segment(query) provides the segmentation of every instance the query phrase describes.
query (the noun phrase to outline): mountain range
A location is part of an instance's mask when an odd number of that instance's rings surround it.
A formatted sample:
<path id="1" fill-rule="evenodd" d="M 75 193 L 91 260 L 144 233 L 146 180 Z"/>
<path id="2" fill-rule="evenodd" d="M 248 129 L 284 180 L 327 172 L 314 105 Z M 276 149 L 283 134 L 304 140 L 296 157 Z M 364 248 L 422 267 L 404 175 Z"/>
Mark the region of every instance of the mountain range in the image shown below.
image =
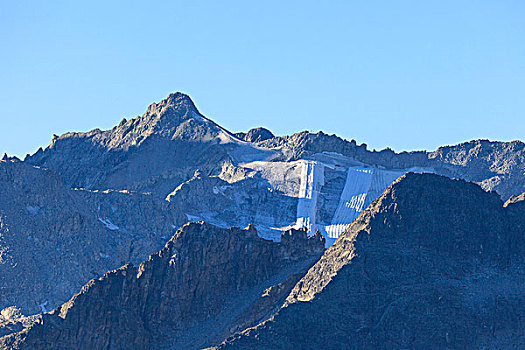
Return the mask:
<path id="1" fill-rule="evenodd" d="M 0 331 L 0 348 L 80 348 L 128 348 L 131 342 L 135 348 L 254 348 L 459 348 L 518 348 L 525 343 L 524 221 L 525 143 L 476 140 L 427 152 L 369 151 L 366 145 L 322 133 L 300 132 L 290 136 L 276 136 L 264 127 L 234 134 L 202 115 L 187 95 L 175 92 L 134 119 L 124 120 L 110 130 L 54 135 L 49 146 L 21 160 L 6 155 L 0 163 Z"/>

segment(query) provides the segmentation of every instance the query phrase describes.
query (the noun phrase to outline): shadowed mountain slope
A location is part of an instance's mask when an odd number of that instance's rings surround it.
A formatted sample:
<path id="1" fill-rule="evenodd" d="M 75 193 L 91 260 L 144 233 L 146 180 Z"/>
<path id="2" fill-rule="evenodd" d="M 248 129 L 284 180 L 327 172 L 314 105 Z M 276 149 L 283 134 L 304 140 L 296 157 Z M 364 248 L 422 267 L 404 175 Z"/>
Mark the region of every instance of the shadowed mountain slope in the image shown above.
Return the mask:
<path id="1" fill-rule="evenodd" d="M 267 320 L 232 337 L 218 347 L 222 349 L 281 349 L 300 348 L 305 349 L 420 348 L 477 348 L 517 349 L 525 347 L 525 232 L 519 222 L 525 215 L 524 207 L 512 209 L 513 204 L 506 207 L 495 193 L 487 193 L 473 184 L 428 174 L 407 174 L 396 181 L 353 222 L 349 228 L 296 285 L 279 311 Z"/>
<path id="2" fill-rule="evenodd" d="M 0 309 L 12 306 L 20 308 L 23 313 L 28 314 L 50 310 L 69 299 L 74 292 L 91 279 L 128 262 L 141 262 L 153 251 L 160 249 L 179 226 L 185 222 L 185 218 L 167 203 L 151 195 L 129 192 L 72 190 L 52 171 L 32 166 L 24 162 L 7 160 L 0 163 Z"/>
<path id="3" fill-rule="evenodd" d="M 42 315 L 33 327 L 0 339 L 1 348 L 23 349 L 80 348 L 149 348 L 196 349 L 214 345 L 227 338 L 218 348 L 258 349 L 423 348 L 480 348 L 519 349 L 525 344 L 525 235 L 522 224 L 524 215 L 521 196 L 504 205 L 497 194 L 484 192 L 478 185 L 435 175 L 409 173 L 398 179 L 354 221 L 346 232 L 319 258 L 324 243 L 320 234 L 308 239 L 304 231 L 289 231 L 278 244 L 258 238 L 254 229 L 222 229 L 202 223 L 184 225 L 159 253 L 153 255 L 137 269 L 129 264 L 89 283 L 67 303 L 53 312 Z"/>
<path id="4" fill-rule="evenodd" d="M 92 189 L 122 189 L 150 191 L 164 197 L 176 186 L 190 177 L 197 168 L 209 173 L 219 169 L 222 163 L 229 158 L 228 152 L 245 144 L 230 133 L 200 114 L 189 97 L 180 93 L 173 93 L 161 102 L 150 105 L 144 115 L 128 120 L 123 119 L 120 124 L 109 130 L 103 131 L 96 129 L 86 133 L 67 133 L 59 137 L 54 137 L 51 143 L 45 150 L 41 150 L 26 158 L 27 162 L 54 170 L 61 175 L 68 186 Z"/>
<path id="5" fill-rule="evenodd" d="M 131 265 L 109 272 L 99 279 L 90 281 L 82 290 L 69 301 L 51 313 L 43 314 L 35 324 L 26 330 L 0 339 L 0 349 L 127 349 L 170 348 L 200 348 L 218 342 L 238 326 L 255 324 L 257 315 L 265 316 L 277 304 L 282 301 L 296 282 L 319 257 L 324 249 L 324 239 L 319 235 L 307 238 L 305 231 L 290 231 L 284 234 L 280 244 L 259 238 L 252 226 L 246 230 L 233 229 L 221 229 L 205 223 L 189 223 L 180 229 L 160 252 L 151 256 L 137 268 Z"/>

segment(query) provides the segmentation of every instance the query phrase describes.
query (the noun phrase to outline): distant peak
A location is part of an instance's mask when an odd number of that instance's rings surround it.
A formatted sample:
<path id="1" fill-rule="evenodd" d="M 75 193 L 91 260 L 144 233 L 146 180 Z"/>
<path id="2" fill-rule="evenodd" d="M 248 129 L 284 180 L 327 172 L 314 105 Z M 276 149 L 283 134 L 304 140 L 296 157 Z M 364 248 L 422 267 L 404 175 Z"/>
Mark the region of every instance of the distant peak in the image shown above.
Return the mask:
<path id="1" fill-rule="evenodd" d="M 190 100 L 191 102 L 191 98 L 187 94 L 180 92 L 173 92 L 175 93 L 170 93 L 167 98 L 167 100 L 176 101 L 184 99 Z"/>
<path id="2" fill-rule="evenodd" d="M 246 133 L 242 132 L 236 133 L 235 136 L 245 141 L 250 142 L 259 142 L 267 140 L 275 137 L 275 136 L 271 131 L 267 129 L 262 127 L 257 127 L 259 128 L 254 128 L 250 130 Z"/>
<path id="3" fill-rule="evenodd" d="M 190 106 L 194 109 L 196 110 L 195 104 L 194 103 L 190 97 L 190 96 L 181 92 L 173 92 L 175 93 L 170 93 L 167 98 L 162 101 L 166 103 L 166 104 L 170 104 L 174 105 L 181 104 Z"/>
<path id="4" fill-rule="evenodd" d="M 175 92 L 169 94 L 166 98 L 161 101 L 157 103 L 152 103 L 148 108 L 146 114 L 149 114 L 153 112 L 158 112 L 163 110 L 170 109 L 182 111 L 192 111 L 199 115 L 200 113 L 192 100 L 188 95 L 181 92 Z"/>

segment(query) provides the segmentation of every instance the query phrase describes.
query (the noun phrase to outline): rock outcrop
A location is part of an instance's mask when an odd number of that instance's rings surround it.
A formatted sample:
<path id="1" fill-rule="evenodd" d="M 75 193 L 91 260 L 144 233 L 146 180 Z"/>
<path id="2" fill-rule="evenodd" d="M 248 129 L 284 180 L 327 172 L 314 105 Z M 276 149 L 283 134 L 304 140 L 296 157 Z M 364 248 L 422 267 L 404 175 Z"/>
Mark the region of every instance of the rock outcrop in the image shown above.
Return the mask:
<path id="1" fill-rule="evenodd" d="M 162 247 L 177 228 L 187 221 L 203 220 L 221 227 L 255 225 L 260 236 L 283 241 L 281 245 L 266 243 L 282 261 L 301 253 L 312 255 L 305 237 L 298 239 L 280 234 L 292 227 L 309 227 L 313 232 L 319 228 L 329 245 L 393 180 L 410 171 L 433 173 L 474 182 L 482 187 L 435 176 L 406 175 L 371 205 L 289 296 L 289 291 L 302 276 L 298 267 L 273 270 L 255 284 L 239 282 L 245 293 L 264 297 L 246 300 L 243 308 L 208 309 L 210 317 L 190 313 L 190 322 L 162 330 L 163 323 L 147 319 L 148 310 L 129 311 L 132 316 L 142 317 L 137 324 L 111 308 L 107 321 L 89 317 L 105 331 L 115 322 L 130 332 L 123 335 L 144 346 L 159 344 L 158 334 L 174 334 L 174 346 L 184 348 L 199 338 L 199 346 L 218 344 L 221 337 L 244 329 L 274 314 L 275 318 L 222 345 L 260 344 L 271 347 L 288 347 L 292 338 L 308 339 L 303 331 L 289 327 L 289 336 L 282 336 L 288 324 L 339 330 L 336 335 L 327 331 L 324 341 L 369 345 L 389 344 L 395 347 L 392 333 L 402 332 L 401 347 L 417 347 L 425 342 L 439 347 L 469 342 L 498 347 L 517 342 L 516 326 L 522 327 L 522 298 L 513 296 L 523 286 L 522 250 L 524 237 L 525 145 L 522 141 L 504 142 L 477 140 L 436 150 L 397 153 L 392 150 L 371 151 L 364 145 L 320 132 L 278 137 L 262 127 L 234 135 L 199 113 L 189 96 L 176 92 L 160 102 L 152 104 L 142 116 L 123 121 L 110 130 L 54 135 L 50 145 L 23 160 L 5 155 L 0 163 L 0 305 L 0 335 L 16 332 L 36 321 L 22 314 L 45 312 L 40 325 L 27 334 L 29 340 L 43 339 L 40 345 L 51 344 L 48 335 L 34 335 L 49 326 L 67 345 L 75 331 L 97 346 L 121 346 L 123 340 L 113 333 L 88 337 L 92 331 L 66 312 L 45 313 L 66 300 L 88 280 L 130 262 L 137 263 Z M 99 298 L 110 289 L 146 291 L 143 273 L 129 266 L 112 272 L 75 298 L 82 300 L 101 288 Z M 149 307 L 149 302 L 123 292 L 131 301 L 121 300 L 126 310 Z M 451 312 L 448 306 L 454 304 L 466 326 L 444 321 Z M 485 277 L 489 286 L 478 299 L 468 299 Z M 316 313 L 323 322 L 317 324 L 293 319 Z M 436 343 L 415 323 L 435 328 Z M 352 311 L 340 318 L 348 327 L 337 324 L 338 307 Z M 392 324 L 392 311 L 399 314 L 405 329 Z M 435 309 L 428 321 L 411 316 Z M 226 309 L 239 312 L 225 317 Z M 117 286 L 131 282 L 133 289 Z M 422 304 L 417 304 L 415 295 L 421 295 Z M 508 316 L 502 316 L 504 307 L 509 307 Z M 26 338 L 19 333 L 14 343 Z M 490 345 L 489 327 L 495 343 Z M 486 315 L 491 312 L 497 315 L 495 320 Z M 484 325 L 481 331 L 472 321 Z M 444 307 L 434 300 L 445 300 Z M 508 201 L 503 206 L 498 196 Z M 355 334 L 346 331 L 355 326 Z"/>
<path id="2" fill-rule="evenodd" d="M 337 136 L 303 131 L 290 136 L 276 137 L 266 128 L 255 128 L 246 133 L 232 134 L 201 114 L 187 94 L 173 93 L 161 102 L 150 105 L 144 115 L 120 123 L 110 130 L 103 131 L 96 129 L 86 133 L 72 132 L 53 137 L 50 146 L 24 159 L 29 163 L 51 169 L 58 173 L 69 186 L 93 189 L 124 189 L 151 192 L 163 198 L 185 181 L 189 180 L 197 169 L 208 175 L 218 175 L 224 164 L 233 160 L 237 165 L 258 160 L 290 161 L 313 158 L 317 154 L 334 152 L 372 167 L 380 167 L 389 169 L 432 168 L 437 174 L 478 183 L 486 190 L 495 190 L 506 200 L 512 195 L 518 195 L 525 191 L 525 145 L 522 141 L 498 142 L 483 140 L 475 140 L 452 146 L 444 146 L 432 152 L 420 151 L 397 153 L 388 148 L 380 151 L 369 151 L 366 144 L 357 144 L 355 140 L 348 141 Z"/>
<path id="3" fill-rule="evenodd" d="M 259 238 L 253 226 L 243 230 L 235 228 L 222 229 L 201 222 L 188 224 L 179 229 L 162 250 L 151 256 L 137 268 L 129 264 L 106 274 L 98 280 L 92 280 L 68 302 L 50 313 L 43 314 L 34 325 L 23 331 L 0 339 L 0 348 L 5 349 L 124 349 L 147 349 L 153 347 L 200 348 L 218 341 L 229 334 L 231 329 L 255 322 L 251 313 L 242 313 L 248 309 L 263 315 L 289 292 L 295 282 L 317 260 L 324 250 L 324 239 L 320 234 L 309 238 L 304 231 L 289 231 L 280 244 Z M 272 299 L 274 303 L 265 303 L 259 299 Z"/>
<path id="4" fill-rule="evenodd" d="M 353 222 L 349 228 L 296 285 L 281 308 L 264 322 L 226 340 L 218 349 L 300 349 L 431 348 L 519 349 L 525 347 L 525 247 L 522 243 L 525 232 L 517 221 L 525 216 L 524 208 L 510 210 L 513 205 L 504 206 L 496 193 L 487 193 L 474 184 L 429 174 L 407 174 L 396 181 Z"/>
<path id="5" fill-rule="evenodd" d="M 267 129 L 262 127 L 258 127 L 250 130 L 246 133 L 240 132 L 241 133 L 237 133 L 234 135 L 241 139 L 248 142 L 260 142 L 268 140 L 274 138 L 275 136 L 271 131 Z"/>

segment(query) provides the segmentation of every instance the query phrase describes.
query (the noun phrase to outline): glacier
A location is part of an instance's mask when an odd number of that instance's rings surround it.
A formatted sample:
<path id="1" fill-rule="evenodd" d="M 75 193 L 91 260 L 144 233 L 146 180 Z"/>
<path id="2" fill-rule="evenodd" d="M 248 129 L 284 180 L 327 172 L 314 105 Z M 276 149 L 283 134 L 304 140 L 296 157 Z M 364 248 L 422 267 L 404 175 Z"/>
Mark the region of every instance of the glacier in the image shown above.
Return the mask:
<path id="1" fill-rule="evenodd" d="M 239 164 L 245 168 L 254 171 L 267 182 L 271 189 L 280 192 L 284 197 L 297 199 L 295 222 L 281 222 L 277 225 L 271 225 L 270 220 L 264 218 L 260 215 L 255 218 L 254 223 L 260 231 L 260 235 L 264 238 L 278 240 L 281 232 L 290 228 L 306 228 L 311 235 L 318 230 L 326 237 L 327 246 L 331 245 L 347 228 L 354 219 L 397 178 L 408 172 L 433 172 L 433 169 L 416 168 L 402 169 L 387 169 L 362 163 L 348 157 L 332 152 L 324 152 L 313 155 L 307 159 L 301 159 L 287 162 L 270 160 L 264 161 L 256 161 Z"/>

